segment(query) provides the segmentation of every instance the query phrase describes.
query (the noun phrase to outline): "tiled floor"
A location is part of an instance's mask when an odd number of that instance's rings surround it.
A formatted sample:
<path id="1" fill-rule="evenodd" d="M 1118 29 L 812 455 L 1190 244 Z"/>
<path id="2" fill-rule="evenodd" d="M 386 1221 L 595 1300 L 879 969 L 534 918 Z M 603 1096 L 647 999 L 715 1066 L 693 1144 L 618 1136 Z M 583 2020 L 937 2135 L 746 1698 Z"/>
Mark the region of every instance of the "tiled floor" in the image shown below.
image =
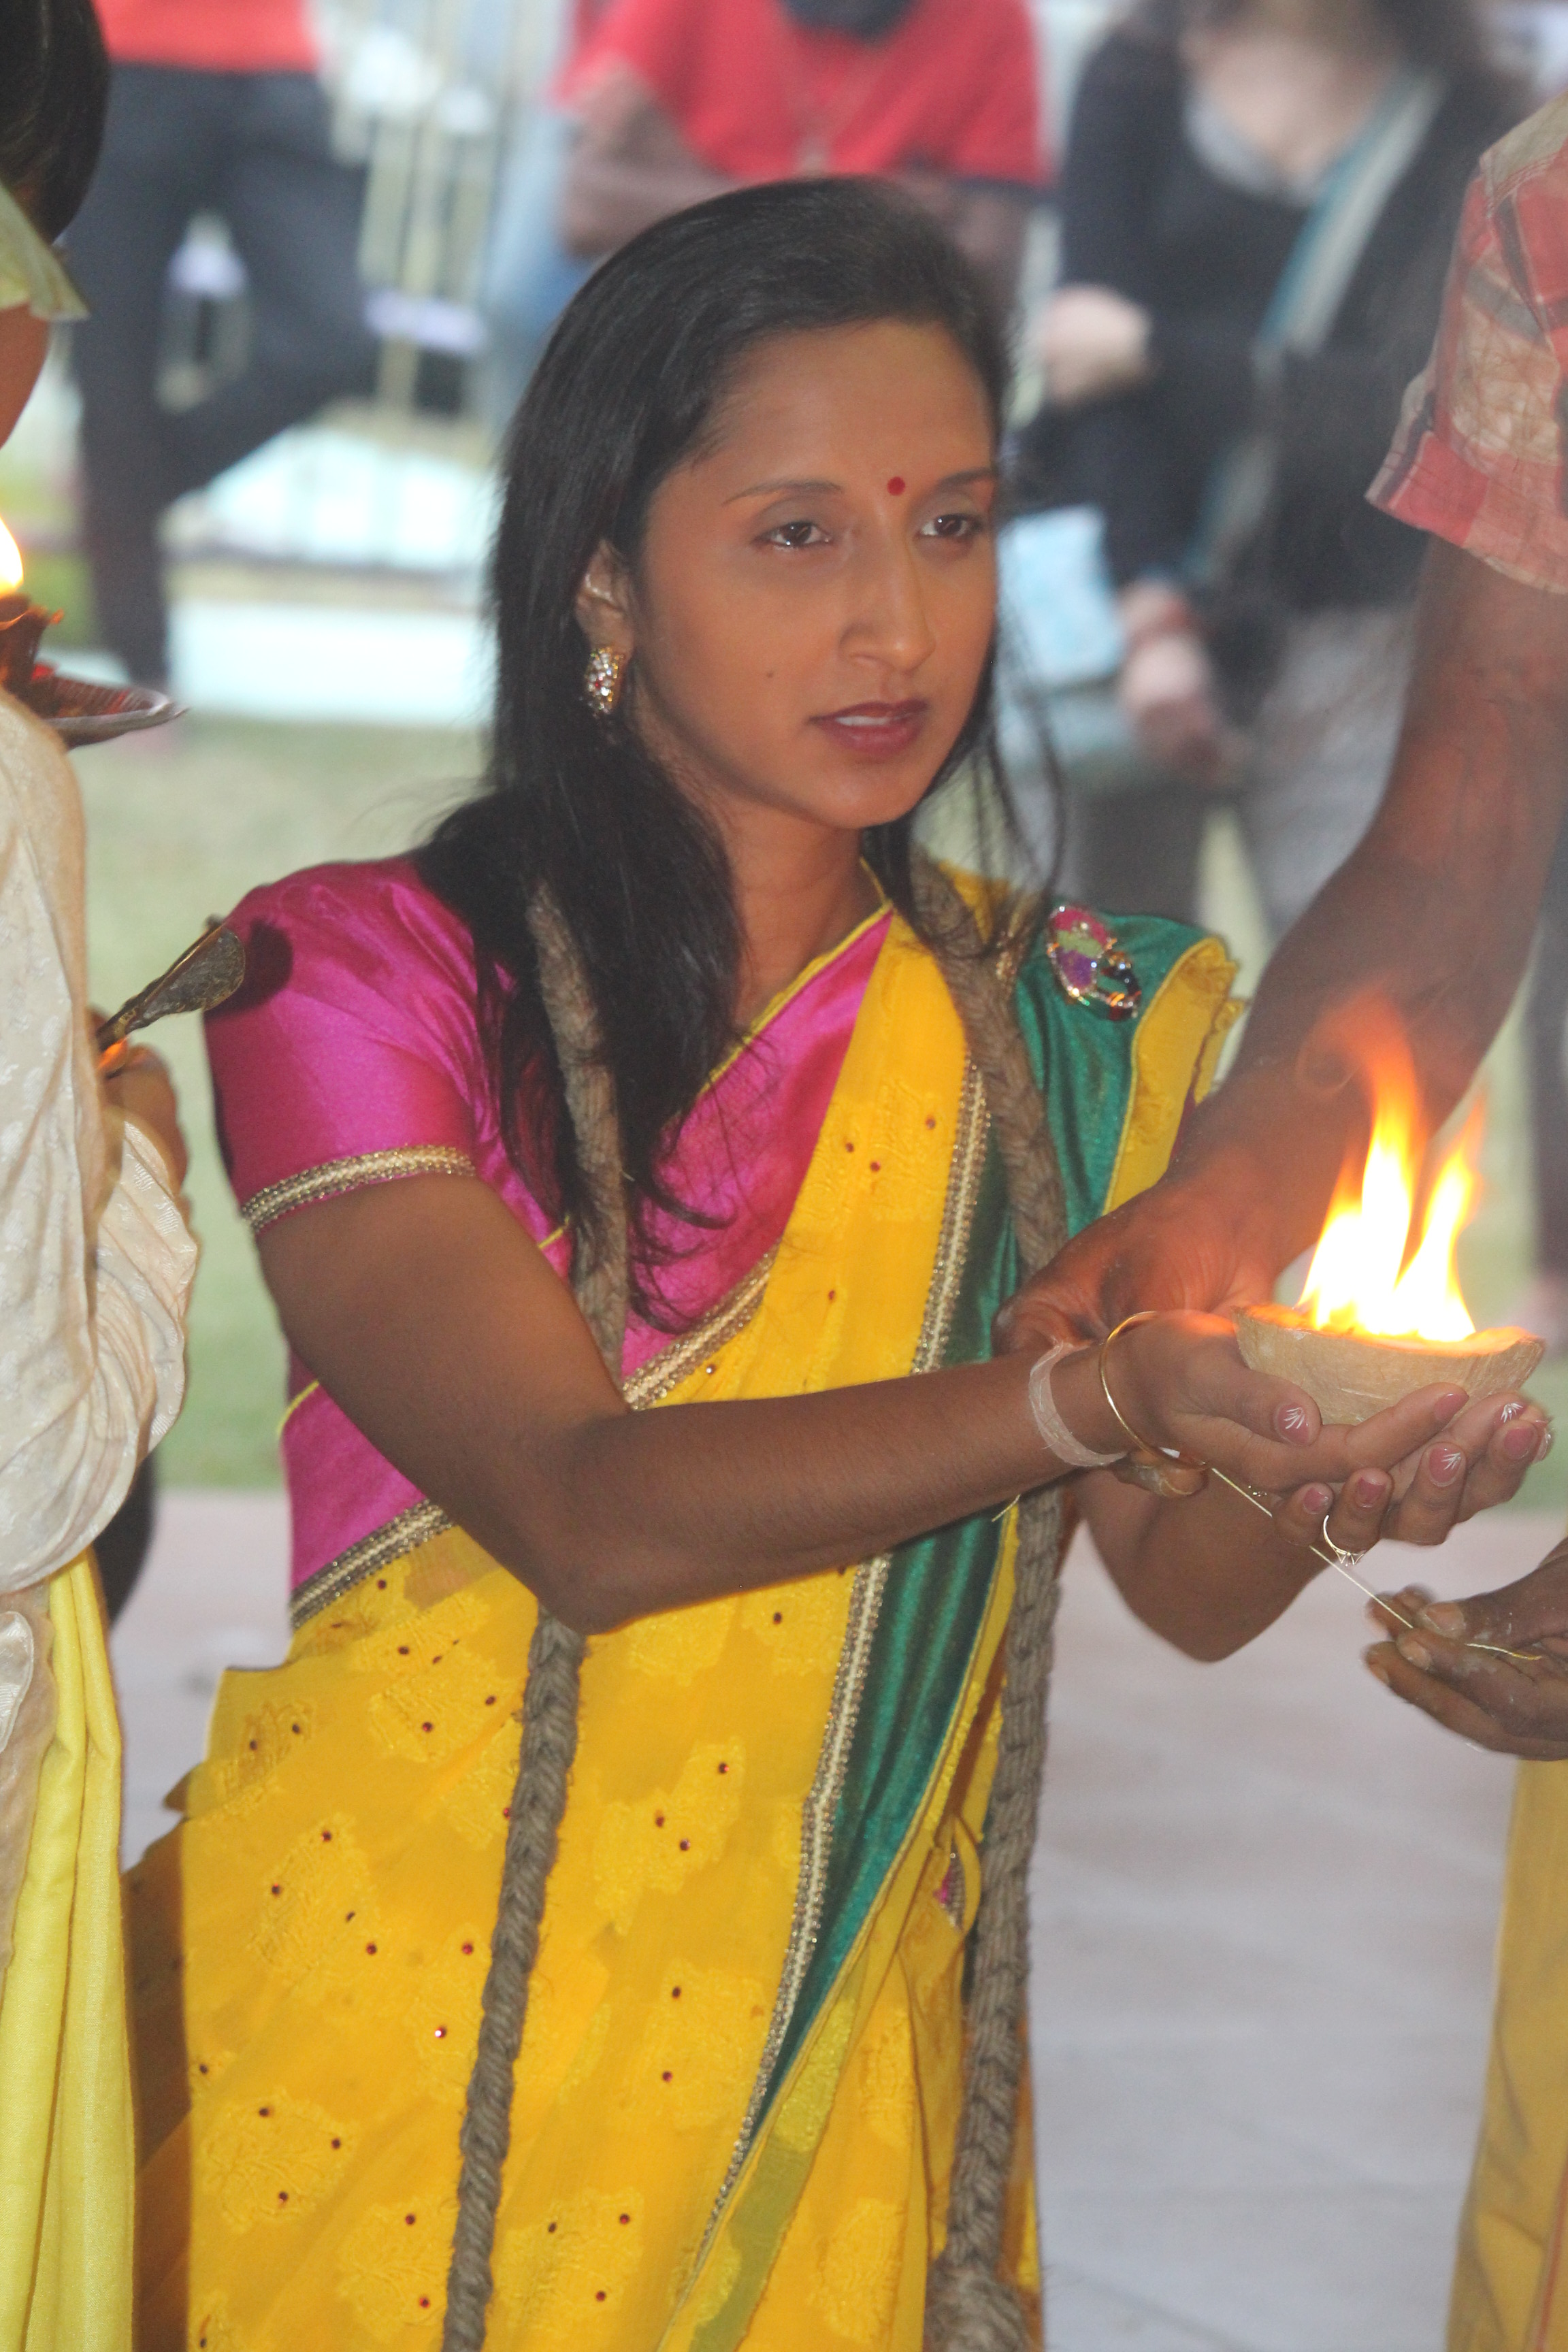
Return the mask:
<path id="1" fill-rule="evenodd" d="M 1508 1766 L 1442 1736 L 1391 1701 L 1358 1666 L 1359 1601 L 1347 1586 L 1327 1576 L 1261 1644 L 1217 1668 L 1192 1666 L 1131 1622 L 1083 1549 L 1071 1562 L 1062 1627 L 1045 1825 L 1036 1867 L 1035 2052 L 1052 2352 L 1438 2352 L 1455 2218 L 1466 2173 L 1484 2051 L 1491 1943 L 1510 1782 Z M 158 1800 L 197 1756 L 216 1675 L 225 1663 L 263 1665 L 284 1648 L 285 1511 L 279 1496 L 194 1491 L 166 1497 L 156 1558 L 113 1643 L 127 1719 L 127 1852 L 134 1853 L 166 1822 Z M 1519 1573 L 1555 1539 L 1553 1519 L 1517 1512 L 1465 1529 L 1436 1563 L 1440 1589 L 1468 1591 Z"/>

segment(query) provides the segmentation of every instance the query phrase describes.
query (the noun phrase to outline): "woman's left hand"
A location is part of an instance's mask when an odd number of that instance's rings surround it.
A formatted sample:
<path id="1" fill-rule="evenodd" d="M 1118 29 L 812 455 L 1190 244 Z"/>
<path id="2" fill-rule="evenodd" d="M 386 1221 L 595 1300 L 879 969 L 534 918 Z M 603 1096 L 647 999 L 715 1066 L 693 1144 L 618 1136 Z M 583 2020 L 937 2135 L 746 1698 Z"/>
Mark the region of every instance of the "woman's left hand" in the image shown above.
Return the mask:
<path id="1" fill-rule="evenodd" d="M 1283 1496 L 1274 1514 L 1280 1532 L 1300 1542 L 1321 1543 L 1324 1533 L 1341 1551 L 1363 1554 L 1384 1538 L 1423 1546 L 1442 1544 L 1454 1527 L 1482 1510 L 1512 1499 L 1531 1465 L 1550 1449 L 1552 1432 L 1544 1411 L 1521 1395 L 1501 1394 L 1465 1404 L 1435 1439 L 1389 1467 L 1373 1463 L 1353 1472 L 1325 1505 L 1326 1486 L 1316 1482 Z M 1388 1415 L 1379 1414 L 1359 1427 L 1373 1435 Z"/>
<path id="2" fill-rule="evenodd" d="M 1512 1497 L 1529 1467 L 1551 1444 L 1550 1423 L 1541 1407 L 1510 1393 L 1473 1402 L 1454 1386 L 1425 1387 L 1357 1425 L 1325 1425 L 1304 1391 L 1253 1371 L 1244 1362 L 1227 1318 L 1168 1312 L 1130 1325 L 1110 1348 L 1105 1376 L 1129 1425 L 1153 1446 L 1173 1447 L 1188 1460 L 1213 1465 L 1254 1491 L 1276 1496 L 1275 1521 L 1281 1533 L 1300 1543 L 1321 1541 L 1326 1513 L 1330 1537 L 1343 1551 L 1364 1550 L 1384 1535 L 1422 1544 L 1440 1543 L 1458 1520 Z"/>
<path id="3" fill-rule="evenodd" d="M 1150 312 L 1109 288 L 1077 284 L 1062 288 L 1049 299 L 1036 331 L 1037 350 L 1046 373 L 1048 399 L 1058 406 L 1071 407 L 1135 388 L 1150 377 Z"/>

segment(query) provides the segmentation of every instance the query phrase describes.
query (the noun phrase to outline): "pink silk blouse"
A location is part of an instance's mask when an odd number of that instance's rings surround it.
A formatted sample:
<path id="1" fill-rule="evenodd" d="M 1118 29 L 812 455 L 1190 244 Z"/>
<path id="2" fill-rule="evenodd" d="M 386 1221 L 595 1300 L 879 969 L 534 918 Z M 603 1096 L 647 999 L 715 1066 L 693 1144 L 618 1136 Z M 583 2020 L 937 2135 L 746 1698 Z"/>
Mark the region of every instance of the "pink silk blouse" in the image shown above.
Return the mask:
<path id="1" fill-rule="evenodd" d="M 474 1173 L 496 1192 L 564 1278 L 570 1246 L 529 1192 L 505 1152 L 478 1031 L 475 962 L 468 927 L 430 892 L 406 858 L 310 868 L 250 893 L 230 919 L 247 947 L 247 976 L 241 992 L 207 1019 L 206 1036 L 224 1160 L 242 1213 L 256 1231 L 315 1202 L 376 1182 L 428 1173 Z M 698 1322 L 777 1244 L 811 1156 L 889 921 L 885 908 L 805 972 L 772 1006 L 686 1120 L 669 1171 L 676 1198 L 717 1222 L 711 1228 L 656 1217 L 651 1231 L 675 1253 L 659 1277 L 667 1313 L 678 1330 Z M 281 1448 L 291 1504 L 294 1588 L 335 1567 L 425 1500 L 292 1357 Z M 623 1370 L 631 1374 L 672 1336 L 634 1317 L 627 1328 Z"/>

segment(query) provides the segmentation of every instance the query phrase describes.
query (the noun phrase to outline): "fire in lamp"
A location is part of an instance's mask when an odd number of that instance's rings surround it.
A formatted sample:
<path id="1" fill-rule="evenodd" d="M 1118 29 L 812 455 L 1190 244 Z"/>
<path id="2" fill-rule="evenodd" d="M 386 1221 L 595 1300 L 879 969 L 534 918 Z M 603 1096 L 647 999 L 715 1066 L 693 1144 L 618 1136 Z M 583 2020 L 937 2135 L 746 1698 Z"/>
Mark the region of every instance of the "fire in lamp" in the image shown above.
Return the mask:
<path id="1" fill-rule="evenodd" d="M 1326 1423 L 1354 1423 L 1434 1382 L 1460 1386 L 1476 1399 L 1522 1386 L 1544 1353 L 1542 1340 L 1514 1327 L 1476 1331 L 1455 1271 L 1455 1244 L 1472 1212 L 1479 1188 L 1475 1161 L 1483 1121 L 1479 1102 L 1423 1188 L 1421 1181 L 1427 1154 L 1415 1070 L 1405 1039 L 1386 1007 L 1357 1007 L 1355 1051 L 1371 1095 L 1372 1130 L 1363 1162 L 1343 1171 L 1298 1307 L 1246 1307 L 1236 1316 L 1238 1346 L 1252 1369 L 1294 1382 L 1313 1397 Z"/>
<path id="2" fill-rule="evenodd" d="M 0 520 L 0 686 L 18 699 L 29 702 L 39 644 L 46 628 L 61 616 L 33 604 L 21 587 L 25 567 L 20 549 L 8 529 Z"/>

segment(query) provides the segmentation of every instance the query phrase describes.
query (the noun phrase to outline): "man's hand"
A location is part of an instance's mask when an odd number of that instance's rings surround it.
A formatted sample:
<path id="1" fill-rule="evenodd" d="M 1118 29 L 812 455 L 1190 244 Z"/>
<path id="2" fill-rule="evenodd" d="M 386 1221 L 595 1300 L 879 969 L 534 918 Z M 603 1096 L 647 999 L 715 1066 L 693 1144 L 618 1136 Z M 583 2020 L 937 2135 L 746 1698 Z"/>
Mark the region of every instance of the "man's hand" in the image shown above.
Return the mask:
<path id="1" fill-rule="evenodd" d="M 121 1057 L 101 1077 L 107 1103 L 144 1129 L 154 1140 L 167 1163 L 175 1191 L 183 1187 L 188 1165 L 188 1155 L 178 1116 L 177 1099 L 166 1066 L 155 1052 L 142 1045 L 119 1048 Z"/>
<path id="2" fill-rule="evenodd" d="M 1235 1306 L 1271 1296 L 1276 1274 L 1295 1252 L 1283 1250 L 1266 1213 L 1267 1194 L 1233 1193 L 1225 1184 L 1171 1175 L 1131 1202 L 1087 1227 L 998 1311 L 992 1336 L 997 1351 L 1040 1354 L 1060 1340 L 1101 1337 L 1126 1315 L 1145 1308 L 1229 1312 Z"/>
<path id="3" fill-rule="evenodd" d="M 1407 1587 L 1368 1612 L 1388 1636 L 1366 1653 L 1367 1667 L 1386 1687 L 1477 1746 L 1533 1760 L 1568 1760 L 1568 1546 L 1565 1539 L 1527 1577 L 1509 1587 L 1461 1601 L 1436 1602 L 1420 1587 Z"/>

